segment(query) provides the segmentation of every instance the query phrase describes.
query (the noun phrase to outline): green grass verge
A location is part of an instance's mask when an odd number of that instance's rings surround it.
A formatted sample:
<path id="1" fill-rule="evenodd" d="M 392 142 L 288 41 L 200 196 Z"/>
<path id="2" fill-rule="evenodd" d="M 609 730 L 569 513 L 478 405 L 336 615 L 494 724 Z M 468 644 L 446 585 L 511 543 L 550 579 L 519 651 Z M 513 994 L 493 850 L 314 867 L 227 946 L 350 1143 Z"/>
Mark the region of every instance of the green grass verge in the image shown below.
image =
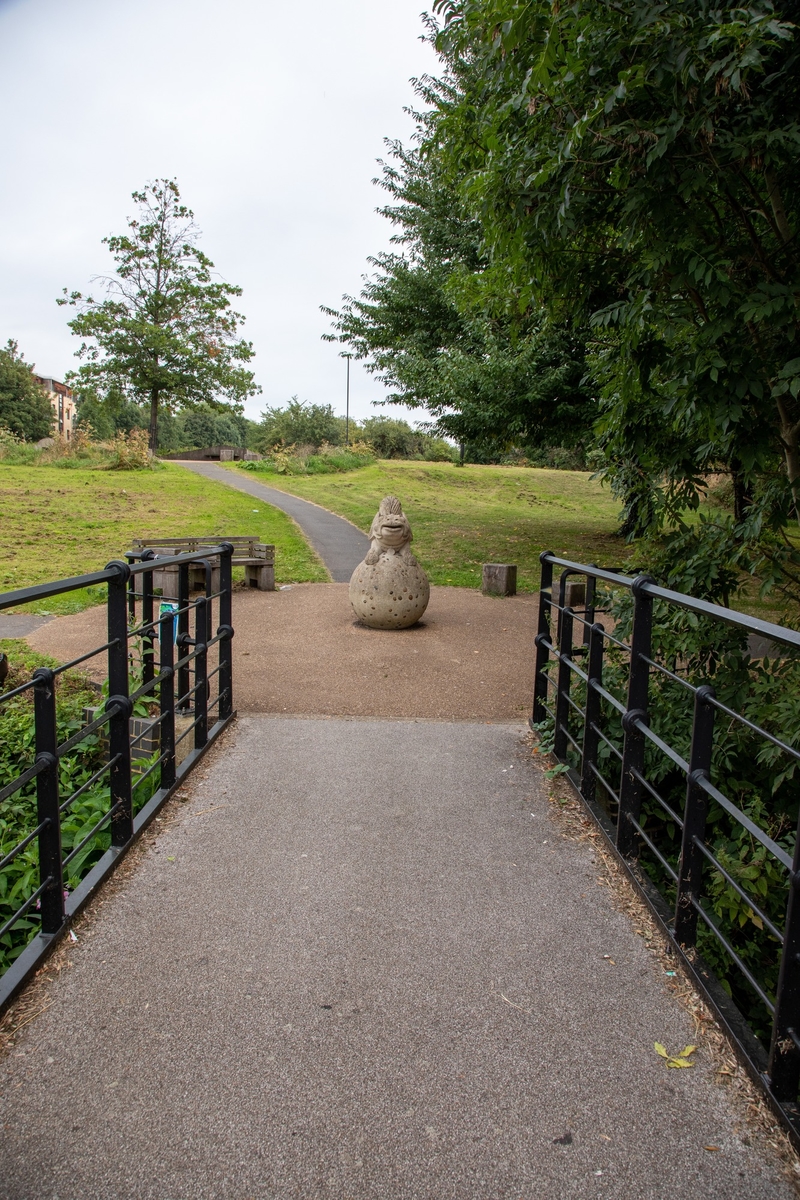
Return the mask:
<path id="1" fill-rule="evenodd" d="M 166 465 L 161 469 L 113 473 L 106 471 L 0 465 L 0 591 L 9 591 L 42 582 L 102 569 L 110 559 L 122 557 L 135 537 L 202 535 L 255 535 L 276 546 L 276 579 L 280 582 L 326 581 L 327 572 L 292 520 L 283 513 L 223 485 L 207 481 L 178 466 Z M 105 587 L 97 587 L 26 605 L 24 611 L 65 614 L 105 601 Z"/>
<path id="2" fill-rule="evenodd" d="M 570 558 L 612 566 L 621 565 L 631 551 L 617 534 L 619 502 L 587 473 L 534 468 L 515 468 L 383 460 L 355 471 L 325 476 L 291 476 L 268 474 L 263 483 L 320 504 L 343 516 L 366 532 L 384 494 L 399 495 L 414 532 L 414 551 L 434 584 L 479 587 L 483 562 L 506 562 L 518 564 L 518 588 L 524 592 L 538 589 L 540 552 L 545 549 Z"/>

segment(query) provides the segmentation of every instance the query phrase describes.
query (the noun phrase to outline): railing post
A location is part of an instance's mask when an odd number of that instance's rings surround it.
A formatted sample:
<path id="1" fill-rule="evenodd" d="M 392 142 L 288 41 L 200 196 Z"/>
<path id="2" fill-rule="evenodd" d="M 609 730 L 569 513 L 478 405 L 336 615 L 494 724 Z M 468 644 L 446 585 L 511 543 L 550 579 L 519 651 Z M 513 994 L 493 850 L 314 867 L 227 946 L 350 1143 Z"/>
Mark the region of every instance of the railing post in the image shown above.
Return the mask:
<path id="1" fill-rule="evenodd" d="M 643 660 L 651 657 L 652 639 L 652 599 L 644 589 L 646 585 L 655 582 L 650 575 L 638 575 L 631 585 L 634 607 L 627 708 L 622 720 L 624 739 L 616 845 L 620 853 L 628 857 L 634 854 L 636 847 L 635 829 L 632 820 L 638 821 L 641 813 L 642 787 L 634 772 L 641 774 L 644 768 L 645 736 L 637 727 L 637 721 L 646 724 L 648 719 L 649 664 Z"/>
<path id="2" fill-rule="evenodd" d="M 213 609 L 213 563 L 209 560 L 205 560 L 203 564 L 205 568 L 205 586 L 206 608 L 206 628 L 203 641 L 210 641 L 213 635 L 212 631 Z"/>
<path id="3" fill-rule="evenodd" d="M 598 730 L 601 713 L 601 696 L 592 684 L 602 685 L 602 680 L 604 645 L 604 627 L 599 622 L 588 627 L 588 649 L 584 731 L 582 757 L 581 792 L 588 801 L 594 801 L 596 793 L 596 779 L 593 769 L 597 763 L 599 740 Z"/>
<path id="4" fill-rule="evenodd" d="M 234 633 L 232 622 L 232 563 L 233 545 L 229 543 L 222 543 L 222 552 L 220 556 L 220 577 L 219 624 L 217 632 L 220 637 L 219 648 L 219 692 L 218 719 L 222 720 L 231 716 L 233 710 L 232 689 L 232 640 Z"/>
<path id="5" fill-rule="evenodd" d="M 207 600 L 203 595 L 195 602 L 195 638 L 194 651 L 195 675 L 194 710 L 195 714 L 194 743 L 196 749 L 202 749 L 207 743 L 208 688 L 207 677 Z"/>
<path id="6" fill-rule="evenodd" d="M 535 641 L 536 648 L 534 690 L 532 722 L 535 726 L 544 722 L 548 715 L 545 707 L 548 697 L 548 677 L 546 671 L 549 661 L 549 650 L 546 643 L 551 641 L 551 606 L 552 598 L 553 566 L 547 557 L 553 552 L 542 552 L 540 556 L 541 568 L 537 635 Z"/>
<path id="7" fill-rule="evenodd" d="M 131 625 L 135 624 L 136 618 L 136 576 L 130 575 L 128 582 L 128 603 L 129 621 Z M 126 554 L 129 565 L 133 560 L 134 555 Z"/>
<path id="8" fill-rule="evenodd" d="M 704 857 L 697 844 L 704 839 L 708 808 L 708 796 L 700 781 L 710 777 L 715 717 L 715 709 L 710 702 L 716 695 L 711 685 L 702 685 L 695 694 L 692 738 L 683 825 L 681 854 L 679 863 L 675 917 L 675 937 L 678 943 L 687 947 L 695 946 L 698 916 L 697 906 L 700 896 Z"/>
<path id="9" fill-rule="evenodd" d="M 151 683 L 154 677 L 155 632 L 152 628 L 142 634 L 142 680 L 143 684 Z M 154 615 L 153 592 L 153 570 L 142 572 L 142 626 L 152 625 Z M 156 557 L 153 549 L 147 549 L 141 554 L 142 561 L 149 561 Z"/>
<path id="10" fill-rule="evenodd" d="M 772 1092 L 778 1100 L 797 1104 L 800 1083 L 800 823 L 796 836 L 784 933 L 784 941 L 776 997 L 768 1073 Z"/>
<path id="11" fill-rule="evenodd" d="M 114 848 L 124 846 L 132 837 L 133 829 L 130 735 L 129 719 L 133 710 L 129 695 L 126 589 L 131 570 L 126 563 L 117 560 L 107 564 L 106 570 L 116 570 L 117 575 L 108 582 L 108 677 L 109 696 L 105 707 L 111 713 L 109 721 L 110 785 L 111 808 L 115 810 L 111 819 L 111 843 Z"/>
<path id="12" fill-rule="evenodd" d="M 179 607 L 178 620 L 178 637 L 179 659 L 187 656 L 188 649 L 184 643 L 189 637 L 189 562 L 179 564 L 178 573 L 178 603 Z M 190 665 L 188 662 L 178 667 L 178 711 L 185 713 L 191 709 L 191 700 L 189 693 L 191 685 L 190 678 Z"/>
<path id="13" fill-rule="evenodd" d="M 159 652 L 161 681 L 159 687 L 160 719 L 160 753 L 162 757 L 160 772 L 160 785 L 164 790 L 172 787 L 176 780 L 175 737 L 174 618 L 171 612 L 161 617 L 159 624 Z"/>
<path id="14" fill-rule="evenodd" d="M 591 633 L 591 628 L 595 620 L 596 580 L 594 576 L 586 574 L 586 592 L 584 618 L 585 622 L 584 629 L 584 645 L 588 646 L 590 641 Z M 597 566 L 593 562 L 590 566 Z"/>
<path id="15" fill-rule="evenodd" d="M 39 884 L 46 885 L 40 897 L 41 932 L 46 935 L 55 934 L 64 923 L 64 898 L 59 795 L 59 763 L 57 755 L 57 736 L 55 682 L 54 672 L 48 668 L 37 668 L 33 674 L 34 687 L 35 741 L 36 762 L 46 762 L 46 767 L 37 777 L 37 824 L 43 825 L 38 837 L 39 869 Z"/>
<path id="16" fill-rule="evenodd" d="M 560 760 L 565 760 L 568 744 L 567 734 L 569 715 L 569 697 L 572 672 L 569 665 L 572 658 L 573 620 L 573 609 L 562 606 L 559 616 L 559 663 L 557 677 L 556 710 L 553 754 Z M 560 591 L 564 592 L 563 579 Z"/>

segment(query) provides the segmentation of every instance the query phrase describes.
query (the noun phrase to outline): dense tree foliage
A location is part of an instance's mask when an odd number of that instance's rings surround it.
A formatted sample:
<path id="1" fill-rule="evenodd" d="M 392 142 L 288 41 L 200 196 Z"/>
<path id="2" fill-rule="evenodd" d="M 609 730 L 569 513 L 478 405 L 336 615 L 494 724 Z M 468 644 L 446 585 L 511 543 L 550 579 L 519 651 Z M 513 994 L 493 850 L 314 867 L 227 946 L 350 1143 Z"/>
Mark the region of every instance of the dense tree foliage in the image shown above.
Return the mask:
<path id="1" fill-rule="evenodd" d="M 592 370 L 604 396 L 599 434 L 615 483 L 628 498 L 637 493 L 632 525 L 640 527 L 695 502 L 698 476 L 713 463 L 726 463 L 735 479 L 740 520 L 753 493 L 769 481 L 766 517 L 779 526 L 797 505 L 800 470 L 800 360 L 798 346 L 800 176 L 799 73 L 794 4 L 763 1 L 737 7 L 700 0 L 586 0 L 568 6 L 539 0 L 440 0 L 436 8 L 444 22 L 434 37 L 450 74 L 440 91 L 426 151 L 442 160 L 480 224 L 491 263 L 507 275 L 509 289 L 546 309 L 549 319 L 593 327 Z M 775 486 L 775 460 L 782 459 L 786 486 Z"/>
<path id="2" fill-rule="evenodd" d="M 173 413 L 166 409 L 161 412 L 158 427 L 158 452 L 164 453 L 216 445 L 249 446 L 252 438 L 260 428 L 256 423 L 229 409 L 221 411 L 207 404 L 201 404 Z M 100 400 L 93 394 L 83 394 L 78 401 L 78 426 L 86 430 L 95 441 L 109 440 L 120 432 L 128 433 L 132 428 L 148 428 L 148 411 L 145 406 L 113 397 Z"/>
<path id="3" fill-rule="evenodd" d="M 344 442 L 344 419 L 335 416 L 332 406 L 300 401 L 295 395 L 284 409 L 277 407 L 267 408 L 262 415 L 262 421 L 256 441 L 256 448 L 267 451 L 278 445 L 289 445 L 318 447 L 325 443 L 336 445 Z"/>
<path id="4" fill-rule="evenodd" d="M 548 324 L 541 309 L 520 310 L 516 294 L 503 294 L 500 304 L 490 302 L 480 286 L 491 267 L 481 246 L 482 229 L 449 182 L 437 156 L 393 142 L 379 182 L 392 201 L 380 210 L 395 226 L 394 249 L 370 260 L 374 273 L 366 279 L 360 297 L 345 296 L 342 310 L 324 309 L 333 319 L 334 331 L 327 339 L 347 344 L 390 389 L 390 402 L 431 411 L 438 431 L 481 453 L 500 456 L 511 446 L 572 445 L 587 438 L 596 415 L 596 402 L 583 381 L 586 371 L 582 335 L 565 324 Z M 432 135 L 431 109 L 417 115 L 417 141 Z M 418 85 L 419 96 L 433 104 L 443 92 L 428 80 Z"/>
<path id="5" fill-rule="evenodd" d="M 162 179 L 133 194 L 138 214 L 128 220 L 128 233 L 103 239 L 114 257 L 117 274 L 102 281 L 107 297 L 101 300 L 66 290 L 58 303 L 78 306 L 79 314 L 68 323 L 73 332 L 83 340 L 77 356 L 85 360 L 75 376 L 76 387 L 105 396 L 111 394 L 149 406 L 150 449 L 157 449 L 159 411 L 203 403 L 220 409 L 230 404 L 239 409 L 245 399 L 259 390 L 245 364 L 253 357 L 252 345 L 237 336 L 242 316 L 231 308 L 231 298 L 241 295 L 241 289 L 213 278 L 211 260 L 197 247 L 198 234 L 191 211 L 182 204 L 175 180 Z"/>
<path id="6" fill-rule="evenodd" d="M 26 363 L 15 341 L 9 340 L 5 348 L 0 350 L 0 425 L 11 431 L 15 436 L 27 441 L 36 441 L 51 434 L 53 425 L 53 412 L 49 400 L 34 377 L 31 364 Z"/>

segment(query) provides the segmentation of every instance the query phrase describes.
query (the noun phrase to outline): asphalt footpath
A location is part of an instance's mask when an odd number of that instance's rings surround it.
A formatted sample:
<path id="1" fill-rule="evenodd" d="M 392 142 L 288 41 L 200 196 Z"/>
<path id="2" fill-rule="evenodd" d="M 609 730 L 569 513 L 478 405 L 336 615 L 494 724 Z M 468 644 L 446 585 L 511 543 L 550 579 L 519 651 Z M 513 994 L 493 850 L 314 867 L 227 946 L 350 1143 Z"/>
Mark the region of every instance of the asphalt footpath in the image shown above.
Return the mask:
<path id="1" fill-rule="evenodd" d="M 652 1048 L 657 1040 L 674 1053 L 695 1038 L 689 1015 L 668 990 L 665 971 L 601 881 L 590 842 L 565 837 L 551 813 L 546 779 L 532 764 L 521 724 L 288 717 L 243 715 L 166 810 L 144 848 L 80 920 L 63 968 L 0 1067 L 0 1197 L 9 1200 L 290 1200 L 316 1196 L 340 1200 L 664 1200 L 788 1200 L 796 1193 L 715 1074 L 713 1054 L 701 1043 L 694 1069 L 670 1071 Z"/>
<path id="2" fill-rule="evenodd" d="M 176 465 L 184 467 L 201 476 L 244 492 L 285 512 L 295 520 L 321 558 L 333 581 L 348 583 L 355 568 L 365 557 L 370 544 L 366 535 L 348 521 L 315 504 L 267 486 L 242 474 L 205 462 L 176 460 Z"/>

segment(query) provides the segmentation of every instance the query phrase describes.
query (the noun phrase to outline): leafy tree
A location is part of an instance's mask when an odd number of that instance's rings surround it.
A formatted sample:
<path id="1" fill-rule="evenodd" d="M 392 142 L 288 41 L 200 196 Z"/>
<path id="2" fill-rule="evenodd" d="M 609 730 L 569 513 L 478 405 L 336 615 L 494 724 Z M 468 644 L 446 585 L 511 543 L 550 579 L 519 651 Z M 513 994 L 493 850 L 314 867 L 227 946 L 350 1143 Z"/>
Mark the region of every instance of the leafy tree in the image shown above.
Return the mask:
<path id="1" fill-rule="evenodd" d="M 334 330 L 326 339 L 348 344 L 392 391 L 388 400 L 411 408 L 426 407 L 433 413 L 438 431 L 474 448 L 480 458 L 490 449 L 495 459 L 511 446 L 572 445 L 587 438 L 597 413 L 596 399 L 584 382 L 586 371 L 583 340 L 566 325 L 549 325 L 541 308 L 520 306 L 518 292 L 500 272 L 494 271 L 484 249 L 482 228 L 466 199 L 460 198 L 436 149 L 389 142 L 390 161 L 383 163 L 379 183 L 391 199 L 380 211 L 395 226 L 394 249 L 369 260 L 375 272 L 365 280 L 360 297 L 345 296 L 342 310 L 322 309 L 333 318 Z M 450 94 L 446 84 L 427 80 L 417 85 L 418 96 L 433 107 Z M 417 115 L 417 143 L 435 136 L 434 107 Z"/>
<path id="2" fill-rule="evenodd" d="M 237 337 L 242 316 L 231 308 L 231 298 L 240 295 L 242 289 L 212 278 L 213 263 L 197 246 L 199 234 L 191 211 L 181 203 L 177 182 L 163 178 L 132 194 L 138 209 L 136 216 L 128 219 L 128 233 L 104 238 L 116 262 L 116 275 L 101 280 L 107 297 L 101 300 L 66 290 L 58 303 L 74 305 L 80 311 L 68 324 L 75 335 L 84 340 L 76 354 L 85 362 L 74 375 L 78 385 L 103 393 L 115 392 L 130 402 L 149 405 L 150 449 L 157 450 L 159 408 L 189 407 L 202 402 L 221 409 L 228 405 L 238 406 L 258 390 L 247 364 L 253 356 L 252 344 Z"/>
<path id="3" fill-rule="evenodd" d="M 268 408 L 262 415 L 261 429 L 256 448 L 268 450 L 278 445 L 308 445 L 318 448 L 324 441 L 336 446 L 344 440 L 343 421 L 335 415 L 331 405 L 320 405 L 300 401 L 294 395 L 285 408 Z"/>
<path id="4" fill-rule="evenodd" d="M 210 446 L 216 443 L 216 422 L 214 416 L 209 411 L 196 411 L 188 413 L 182 423 L 183 429 L 183 444 L 188 447 L 196 448 Z"/>
<path id="5" fill-rule="evenodd" d="M 95 441 L 103 441 L 112 439 L 117 431 L 117 427 L 113 415 L 108 406 L 93 393 L 85 393 L 78 396 L 76 408 L 77 412 L 77 427 L 87 431 Z"/>
<path id="6" fill-rule="evenodd" d="M 5 348 L 0 350 L 0 426 L 4 426 L 17 436 L 27 441 L 36 441 L 51 434 L 53 423 L 53 413 L 51 405 L 43 390 L 34 378 L 31 364 L 26 363 L 15 341 L 9 339 Z"/>
<path id="7" fill-rule="evenodd" d="M 433 33 L 449 72 L 425 148 L 443 162 L 471 212 L 479 215 L 490 261 L 524 302 L 545 308 L 549 321 L 593 327 L 592 369 L 602 393 L 601 436 L 612 478 L 630 503 L 633 529 L 679 514 L 697 499 L 701 473 L 715 463 L 727 464 L 733 475 L 740 521 L 779 456 L 787 479 L 782 494 L 771 486 L 764 520 L 778 527 L 798 504 L 800 473 L 799 258 L 797 232 L 800 215 L 800 63 L 797 50 L 796 3 L 755 0 L 735 7 L 704 0 L 589 0 L 567 5 L 535 0 L 437 0 L 444 25 Z"/>
<path id="8" fill-rule="evenodd" d="M 363 423 L 362 437 L 374 450 L 380 458 L 407 458 L 423 455 L 426 439 L 424 433 L 415 430 L 405 421 L 384 415 L 367 418 Z"/>

